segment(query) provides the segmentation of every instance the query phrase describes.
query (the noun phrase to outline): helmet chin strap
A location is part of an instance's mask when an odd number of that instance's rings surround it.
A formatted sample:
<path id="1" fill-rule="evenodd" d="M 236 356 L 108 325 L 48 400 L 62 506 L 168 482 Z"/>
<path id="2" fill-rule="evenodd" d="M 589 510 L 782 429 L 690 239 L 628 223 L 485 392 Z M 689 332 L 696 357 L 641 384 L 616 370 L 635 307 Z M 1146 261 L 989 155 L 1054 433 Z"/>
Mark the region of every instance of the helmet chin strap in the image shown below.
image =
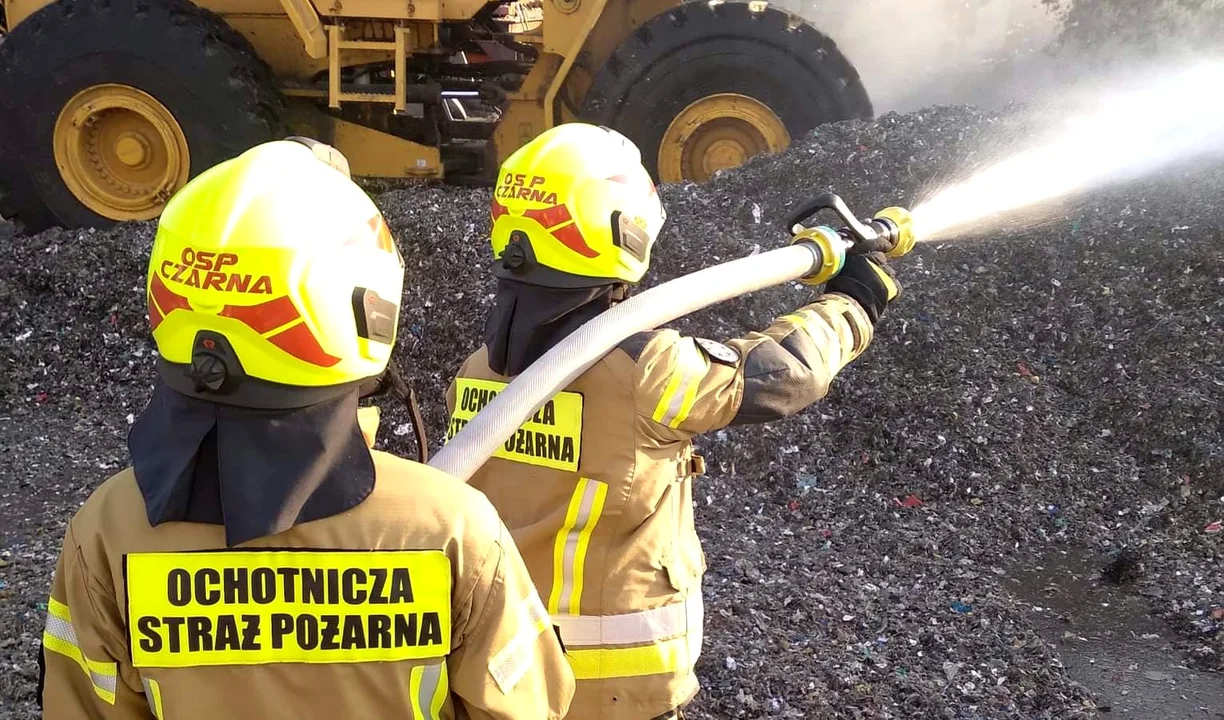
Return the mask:
<path id="1" fill-rule="evenodd" d="M 408 410 L 413 427 L 415 439 L 418 446 L 418 460 L 423 464 L 428 463 L 428 442 L 425 426 L 414 387 L 404 379 L 393 359 L 388 361 L 387 369 L 380 375 L 364 381 L 360 387 L 360 399 L 383 396 L 392 391 L 400 399 Z"/>

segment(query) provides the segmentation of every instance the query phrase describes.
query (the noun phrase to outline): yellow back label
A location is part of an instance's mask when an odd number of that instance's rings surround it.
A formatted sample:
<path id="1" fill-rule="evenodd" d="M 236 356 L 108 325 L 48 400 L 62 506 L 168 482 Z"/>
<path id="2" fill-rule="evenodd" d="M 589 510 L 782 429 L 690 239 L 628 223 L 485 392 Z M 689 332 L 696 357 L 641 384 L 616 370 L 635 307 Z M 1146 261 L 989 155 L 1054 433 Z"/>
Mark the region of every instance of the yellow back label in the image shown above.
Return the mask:
<path id="1" fill-rule="evenodd" d="M 548 401 L 533 417 L 522 425 L 492 456 L 507 460 L 571 472 L 578 472 L 582 429 L 583 395 L 573 392 L 561 392 Z M 448 441 L 456 434 L 486 405 L 509 384 L 503 382 L 468 378 L 457 378 L 455 407 L 450 420 L 447 436 Z"/>
<path id="2" fill-rule="evenodd" d="M 443 657 L 449 653 L 451 638 L 451 564 L 442 551 L 375 551 L 257 550 L 180 553 L 135 553 L 125 556 L 130 644 L 134 667 L 183 667 L 285 663 L 351 663 L 412 660 Z"/>

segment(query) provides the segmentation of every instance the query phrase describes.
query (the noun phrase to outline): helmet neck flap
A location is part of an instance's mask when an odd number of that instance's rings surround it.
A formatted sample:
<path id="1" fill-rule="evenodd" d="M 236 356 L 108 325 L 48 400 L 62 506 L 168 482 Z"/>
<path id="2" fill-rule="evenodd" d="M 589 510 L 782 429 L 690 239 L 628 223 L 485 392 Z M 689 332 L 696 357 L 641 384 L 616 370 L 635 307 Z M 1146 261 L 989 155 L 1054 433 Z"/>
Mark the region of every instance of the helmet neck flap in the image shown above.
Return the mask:
<path id="1" fill-rule="evenodd" d="M 498 277 L 498 289 L 494 305 L 486 321 L 484 337 L 491 369 L 504 376 L 515 376 L 586 322 L 628 297 L 631 286 L 625 283 L 613 282 L 593 287 L 563 288 L 542 286 Z"/>
<path id="2" fill-rule="evenodd" d="M 191 397 L 159 382 L 150 401 L 129 432 L 128 443 L 135 475 L 145 502 L 148 520 L 153 527 L 170 521 L 223 525 L 227 547 L 285 531 L 294 525 L 338 514 L 362 502 L 374 488 L 374 463 L 357 421 L 359 389 L 354 385 L 343 394 L 306 406 L 290 409 L 263 409 L 225 404 Z"/>

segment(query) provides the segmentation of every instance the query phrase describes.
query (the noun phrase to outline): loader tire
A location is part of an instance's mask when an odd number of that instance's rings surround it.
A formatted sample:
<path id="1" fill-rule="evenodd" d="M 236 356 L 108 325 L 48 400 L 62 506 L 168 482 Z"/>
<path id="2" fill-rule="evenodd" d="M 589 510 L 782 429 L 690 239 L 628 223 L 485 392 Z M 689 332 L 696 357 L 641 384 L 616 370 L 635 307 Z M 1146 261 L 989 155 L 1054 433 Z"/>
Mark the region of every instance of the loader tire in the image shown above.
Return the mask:
<path id="1" fill-rule="evenodd" d="M 776 152 L 821 123 L 873 117 L 872 104 L 857 72 L 832 40 L 795 15 L 757 2 L 715 2 L 685 2 L 638 27 L 596 74 L 583 105 L 582 119 L 617 129 L 639 145 L 645 166 L 659 182 L 706 181 L 714 171 L 734 166 L 758 154 Z"/>
<path id="2" fill-rule="evenodd" d="M 148 220 L 157 217 L 165 203 L 186 181 L 212 166 L 282 134 L 279 120 L 285 106 L 269 70 L 246 39 L 218 17 L 184 0 L 58 0 L 24 20 L 0 45 L 0 125 L 6 132 L 0 144 L 0 213 L 29 233 L 52 227 L 108 227 L 118 222 Z"/>

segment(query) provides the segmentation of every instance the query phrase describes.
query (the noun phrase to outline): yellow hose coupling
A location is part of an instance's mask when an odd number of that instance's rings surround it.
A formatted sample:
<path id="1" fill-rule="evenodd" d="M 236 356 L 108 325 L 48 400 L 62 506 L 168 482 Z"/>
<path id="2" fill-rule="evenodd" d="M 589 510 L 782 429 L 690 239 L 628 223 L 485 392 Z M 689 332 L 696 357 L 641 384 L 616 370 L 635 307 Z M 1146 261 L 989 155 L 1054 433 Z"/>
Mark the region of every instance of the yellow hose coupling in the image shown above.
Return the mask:
<path id="1" fill-rule="evenodd" d="M 800 278 L 800 282 L 809 285 L 820 285 L 834 277 L 844 267 L 847 243 L 835 230 L 822 226 L 803 229 L 793 236 L 791 244 L 808 242 L 816 248 L 818 257 L 811 273 Z"/>

